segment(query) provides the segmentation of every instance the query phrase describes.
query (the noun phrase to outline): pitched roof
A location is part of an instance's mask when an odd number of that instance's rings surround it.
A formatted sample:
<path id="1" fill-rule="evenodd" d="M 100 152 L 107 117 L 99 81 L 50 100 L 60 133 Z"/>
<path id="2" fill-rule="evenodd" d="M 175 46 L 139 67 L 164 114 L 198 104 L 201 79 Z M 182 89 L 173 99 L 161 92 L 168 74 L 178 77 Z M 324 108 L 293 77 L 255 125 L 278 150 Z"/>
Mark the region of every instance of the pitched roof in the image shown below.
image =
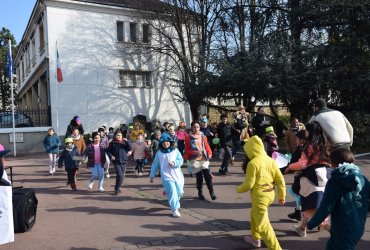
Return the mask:
<path id="1" fill-rule="evenodd" d="M 153 11 L 158 11 L 163 10 L 163 7 L 168 5 L 158 0 L 72 0 L 74 1 L 90 3 L 97 4 L 113 6 L 136 9 L 140 10 Z"/>

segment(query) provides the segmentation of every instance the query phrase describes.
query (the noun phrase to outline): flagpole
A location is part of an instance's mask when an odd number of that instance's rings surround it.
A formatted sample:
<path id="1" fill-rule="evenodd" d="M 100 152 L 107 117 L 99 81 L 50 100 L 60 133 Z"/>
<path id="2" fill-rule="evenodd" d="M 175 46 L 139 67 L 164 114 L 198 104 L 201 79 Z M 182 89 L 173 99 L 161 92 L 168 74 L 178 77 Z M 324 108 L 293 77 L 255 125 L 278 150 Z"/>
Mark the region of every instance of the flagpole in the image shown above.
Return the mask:
<path id="1" fill-rule="evenodd" d="M 57 105 L 56 114 L 56 125 L 58 133 L 59 135 L 59 99 L 58 92 L 59 84 L 57 82 L 57 70 L 55 76 L 56 76 L 56 86 L 55 90 L 56 88 L 55 94 L 56 92 L 56 101 L 57 99 L 56 103 Z M 58 58 L 58 53 L 57 42 L 56 40 L 56 55 Z M 57 57 L 57 59 L 56 62 L 58 59 Z M 55 68 L 57 69 L 57 67 Z"/>
<path id="2" fill-rule="evenodd" d="M 11 62 L 10 65 L 10 77 L 11 95 L 11 104 L 12 110 L 13 134 L 13 147 L 14 157 L 16 157 L 16 144 L 15 127 L 15 121 L 14 104 L 14 92 L 13 87 L 14 89 L 13 76 L 13 66 Z M 11 41 L 9 38 L 8 42 L 10 58 L 11 58 L 12 55 L 11 50 Z"/>

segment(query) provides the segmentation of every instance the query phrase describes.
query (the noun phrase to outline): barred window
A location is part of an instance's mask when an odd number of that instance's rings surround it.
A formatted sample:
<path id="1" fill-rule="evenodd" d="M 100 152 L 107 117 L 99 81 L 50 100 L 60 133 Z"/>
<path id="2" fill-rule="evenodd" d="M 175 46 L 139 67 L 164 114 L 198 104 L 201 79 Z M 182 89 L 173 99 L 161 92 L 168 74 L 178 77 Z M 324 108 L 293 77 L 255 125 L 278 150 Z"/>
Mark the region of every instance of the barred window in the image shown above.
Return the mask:
<path id="1" fill-rule="evenodd" d="M 131 71 L 119 70 L 119 77 L 120 81 L 119 83 L 119 87 L 134 87 L 141 88 L 152 87 L 151 80 L 151 72 L 145 71 Z"/>

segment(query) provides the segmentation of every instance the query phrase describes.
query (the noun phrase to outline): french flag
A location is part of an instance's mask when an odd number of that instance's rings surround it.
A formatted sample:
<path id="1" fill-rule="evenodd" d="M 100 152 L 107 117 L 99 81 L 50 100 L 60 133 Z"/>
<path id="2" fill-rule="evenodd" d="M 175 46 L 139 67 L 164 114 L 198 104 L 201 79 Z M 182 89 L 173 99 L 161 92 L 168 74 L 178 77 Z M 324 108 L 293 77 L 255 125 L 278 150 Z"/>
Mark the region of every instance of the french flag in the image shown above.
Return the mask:
<path id="1" fill-rule="evenodd" d="M 61 83 L 63 81 L 63 77 L 62 72 L 60 60 L 58 49 L 57 50 L 57 79 L 58 83 Z"/>

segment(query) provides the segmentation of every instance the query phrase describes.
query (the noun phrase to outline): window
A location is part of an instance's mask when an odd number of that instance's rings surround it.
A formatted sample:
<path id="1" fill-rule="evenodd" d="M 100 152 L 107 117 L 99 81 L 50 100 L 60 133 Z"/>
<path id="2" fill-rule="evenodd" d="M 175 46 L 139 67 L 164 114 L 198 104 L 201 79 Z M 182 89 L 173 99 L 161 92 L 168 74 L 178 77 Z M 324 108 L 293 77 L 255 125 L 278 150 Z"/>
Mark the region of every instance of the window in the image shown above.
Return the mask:
<path id="1" fill-rule="evenodd" d="M 42 23 L 39 27 L 39 49 L 41 55 L 44 51 L 44 29 Z"/>
<path id="2" fill-rule="evenodd" d="M 149 25 L 147 24 L 143 24 L 142 27 L 142 42 L 145 43 L 149 43 L 149 35 L 150 37 L 149 30 Z"/>
<path id="3" fill-rule="evenodd" d="M 137 42 L 137 23 L 130 23 L 130 41 L 133 42 Z"/>
<path id="4" fill-rule="evenodd" d="M 151 81 L 151 72 L 141 71 L 130 71 L 120 70 L 119 73 L 120 80 L 119 87 L 136 87 L 141 88 L 150 87 L 152 86 Z"/>
<path id="5" fill-rule="evenodd" d="M 124 41 L 124 23 L 121 21 L 117 21 L 117 25 L 116 23 L 117 29 L 117 41 Z"/>

